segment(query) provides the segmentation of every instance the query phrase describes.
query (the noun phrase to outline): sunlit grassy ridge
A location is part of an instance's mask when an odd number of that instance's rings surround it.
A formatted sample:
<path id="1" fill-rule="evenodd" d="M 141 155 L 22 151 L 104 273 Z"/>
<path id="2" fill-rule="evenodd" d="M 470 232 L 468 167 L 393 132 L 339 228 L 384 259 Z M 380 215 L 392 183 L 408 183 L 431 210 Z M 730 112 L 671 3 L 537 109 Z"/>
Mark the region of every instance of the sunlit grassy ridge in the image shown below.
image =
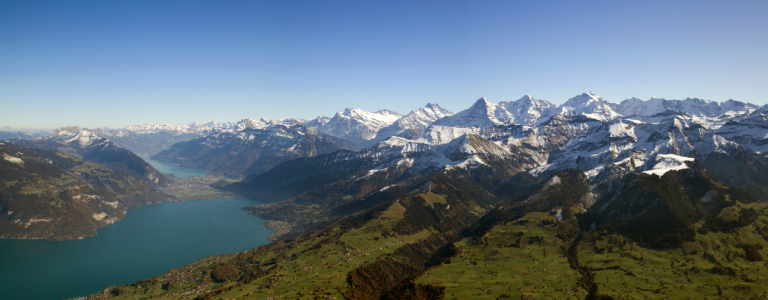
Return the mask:
<path id="1" fill-rule="evenodd" d="M 324 229 L 310 232 L 241 253 L 212 257 L 135 284 L 110 288 L 91 297 L 95 299 L 474 299 L 654 299 L 754 298 L 766 297 L 768 286 L 764 256 L 768 254 L 768 205 L 762 202 L 744 203 L 729 200 L 728 205 L 711 216 L 689 225 L 696 234 L 678 247 L 661 249 L 644 247 L 620 234 L 616 226 L 609 221 L 594 229 L 577 227 L 578 221 L 585 208 L 575 202 L 580 197 L 571 190 L 546 188 L 529 202 L 494 202 L 483 200 L 487 193 L 473 185 L 459 186 L 457 182 L 446 180 L 434 184 L 430 191 L 400 197 L 382 206 L 350 217 Z M 555 196 L 562 196 L 556 207 L 546 206 L 537 201 L 553 200 Z"/>
<path id="2" fill-rule="evenodd" d="M 711 232 L 696 235 L 695 241 L 686 242 L 682 247 L 671 249 L 650 249 L 642 247 L 618 234 L 602 229 L 589 233 L 578 245 L 578 258 L 581 264 L 593 272 L 600 294 L 620 299 L 679 299 L 712 297 L 735 298 L 765 297 L 768 290 L 767 262 L 761 259 L 766 253 L 766 233 L 763 228 L 767 228 L 766 203 L 738 204 L 721 216 L 733 219 L 729 212 L 752 208 L 760 211 L 758 220 L 751 225 L 737 228 L 730 232 Z M 446 286 L 446 299 L 495 299 L 508 296 L 515 300 L 527 295 L 537 299 L 584 299 L 588 293 L 579 283 L 580 274 L 569 264 L 563 247 L 565 243 L 556 236 L 560 224 L 543 225 L 547 214 L 530 213 L 520 221 L 496 225 L 483 236 L 467 238 L 455 244 L 461 251 L 451 262 L 426 272 L 417 282 Z"/>
<path id="3" fill-rule="evenodd" d="M 350 271 L 362 265 L 371 263 L 380 257 L 391 253 L 403 245 L 424 239 L 432 233 L 426 230 L 410 235 L 394 235 L 387 237 L 382 236 L 381 229 L 391 229 L 402 217 L 405 210 L 401 204 L 396 202 L 379 216 L 366 222 L 361 227 L 334 227 L 319 232 L 315 232 L 287 241 L 280 241 L 242 253 L 210 257 L 135 284 L 108 289 L 103 293 L 91 297 L 98 299 L 109 298 L 132 299 L 192 299 L 201 295 L 205 298 L 206 293 L 227 299 L 263 299 L 278 296 L 299 299 L 313 299 L 317 296 L 344 299 L 343 292 L 349 288 L 347 276 Z M 259 276 L 247 282 L 231 282 L 238 278 L 227 277 L 234 272 L 234 265 L 248 264 L 247 269 L 253 277 Z"/>
<path id="4" fill-rule="evenodd" d="M 709 232 L 702 234 L 700 229 L 694 241 L 685 242 L 680 248 L 670 249 L 651 249 L 643 248 L 617 234 L 606 231 L 596 231 L 589 238 L 579 245 L 579 253 L 581 261 L 595 272 L 601 292 L 622 299 L 667 298 L 707 297 L 737 298 L 764 297 L 768 290 L 767 263 L 762 259 L 766 253 L 766 224 L 768 224 L 767 206 L 763 203 L 737 204 L 731 208 L 724 209 L 718 218 L 733 219 L 732 212 L 744 209 L 754 209 L 759 212 L 757 220 L 750 225 L 736 228 L 728 232 Z M 703 221 L 693 225 L 699 228 L 703 225 Z"/>
<path id="5" fill-rule="evenodd" d="M 495 226 L 482 236 L 466 238 L 455 244 L 460 250 L 458 255 L 452 258 L 451 262 L 426 272 L 417 282 L 446 287 L 446 299 L 495 299 L 507 297 L 518 299 L 524 294 L 537 296 L 537 298 L 561 298 L 577 294 L 584 294 L 584 289 L 578 286 L 579 274 L 570 265 L 563 249 L 563 241 L 556 237 L 557 225 L 540 226 L 541 220 L 555 221 L 545 213 L 529 213 L 519 222 L 511 222 Z"/>

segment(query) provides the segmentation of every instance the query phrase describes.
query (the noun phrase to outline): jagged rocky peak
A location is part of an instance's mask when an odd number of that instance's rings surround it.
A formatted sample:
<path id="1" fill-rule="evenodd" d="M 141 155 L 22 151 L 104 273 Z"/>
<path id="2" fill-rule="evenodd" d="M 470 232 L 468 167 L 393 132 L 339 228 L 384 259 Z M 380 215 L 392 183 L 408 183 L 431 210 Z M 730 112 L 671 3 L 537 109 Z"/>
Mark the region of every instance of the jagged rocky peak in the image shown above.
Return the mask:
<path id="1" fill-rule="evenodd" d="M 490 101 L 485 97 L 480 97 L 470 108 L 470 110 L 481 112 L 486 112 L 490 115 L 493 115 L 494 110 L 495 112 L 496 105 Z"/>
<path id="2" fill-rule="evenodd" d="M 427 103 L 424 108 L 431 110 L 444 110 L 437 104 Z"/>
<path id="3" fill-rule="evenodd" d="M 259 120 L 255 120 L 248 118 L 238 121 L 237 126 L 238 130 L 251 129 L 262 129 L 266 127 L 269 123 L 271 121 L 265 120 L 262 118 Z"/>
<path id="4" fill-rule="evenodd" d="M 512 120 L 512 116 L 501 106 L 493 103 L 484 97 L 481 97 L 469 108 L 465 110 L 448 117 L 443 118 L 435 122 L 434 125 L 462 127 L 492 127 L 497 125 L 501 125 Z"/>
<path id="5" fill-rule="evenodd" d="M 262 118 L 258 120 L 255 120 L 248 118 L 238 121 L 235 131 L 242 131 L 248 129 L 275 130 L 281 130 L 285 128 L 289 128 L 298 125 L 304 126 L 304 123 L 300 120 L 292 118 L 291 119 L 269 120 Z"/>
<path id="6" fill-rule="evenodd" d="M 357 108 L 347 108 L 342 111 L 337 112 L 335 116 L 346 118 L 365 120 L 375 121 L 383 123 L 392 123 L 402 116 L 395 112 L 388 110 L 384 109 L 374 112 L 370 112 Z"/>
<path id="7" fill-rule="evenodd" d="M 569 114 L 581 114 L 593 119 L 603 121 L 607 121 L 615 119 L 621 116 L 621 115 L 613 110 L 610 104 L 601 97 L 592 92 L 584 93 L 575 97 L 571 98 L 562 105 L 559 110 L 560 113 Z"/>
<path id="8" fill-rule="evenodd" d="M 420 134 L 433 123 L 439 119 L 453 115 L 451 111 L 445 110 L 436 104 L 428 103 L 425 106 L 413 111 L 399 119 L 392 124 L 380 130 L 377 134 L 376 141 L 381 141 L 394 136 L 414 138 Z"/>
<path id="9" fill-rule="evenodd" d="M 104 135 L 104 132 L 100 129 L 91 130 L 87 128 L 81 128 L 78 126 L 65 126 L 55 130 L 42 139 L 47 140 L 67 143 L 77 141 L 81 146 L 85 146 L 89 145 L 95 141 L 105 139 L 99 135 Z"/>
<path id="10" fill-rule="evenodd" d="M 80 132 L 81 128 L 78 126 L 65 126 L 56 129 L 51 132 L 47 137 L 48 138 L 67 136 L 72 136 Z"/>
<path id="11" fill-rule="evenodd" d="M 400 124 L 409 123 L 407 124 L 416 123 L 420 125 L 427 125 L 441 118 L 452 115 L 454 114 L 451 111 L 443 109 L 437 104 L 427 103 L 425 106 L 411 112 L 407 115 L 397 120 L 395 123 Z M 418 128 L 419 130 L 427 127 L 425 126 L 422 128 Z"/>
<path id="12" fill-rule="evenodd" d="M 533 102 L 536 100 L 533 97 L 527 94 L 526 94 L 519 99 L 516 101 L 529 102 Z"/>
<path id="13" fill-rule="evenodd" d="M 651 116 L 668 111 L 680 111 L 689 114 L 701 117 L 705 117 L 718 114 L 735 113 L 741 114 L 750 113 L 759 108 L 752 104 L 737 101 L 730 99 L 724 102 L 719 102 L 689 97 L 683 100 L 670 100 L 652 97 L 648 101 L 633 97 L 613 106 L 618 113 L 627 116 Z"/>
<path id="14" fill-rule="evenodd" d="M 527 94 L 524 94 L 520 99 L 513 101 L 501 102 L 498 104 L 507 103 L 511 104 L 513 103 L 518 104 L 516 105 L 526 107 L 529 106 L 554 106 L 553 104 L 545 100 L 539 100 Z"/>
<path id="15" fill-rule="evenodd" d="M 376 112 L 370 112 L 356 108 L 348 108 L 337 113 L 323 125 L 318 128 L 323 132 L 330 135 L 355 141 L 368 141 L 375 138 L 379 130 L 392 124 L 402 117 L 400 114 L 389 110 L 380 110 Z"/>
<path id="16" fill-rule="evenodd" d="M 580 95 L 571 98 L 564 103 L 563 106 L 572 107 L 580 107 L 592 105 L 596 105 L 600 103 L 605 102 L 601 97 L 592 92 L 587 93 L 583 93 Z"/>
<path id="17" fill-rule="evenodd" d="M 231 122 L 215 122 L 210 120 L 202 123 L 195 122 L 184 125 L 168 124 L 143 124 L 129 125 L 116 129 L 119 131 L 129 131 L 140 134 L 149 133 L 167 132 L 176 134 L 195 133 L 201 133 L 212 130 L 230 130 L 235 128 L 238 124 Z"/>
<path id="18" fill-rule="evenodd" d="M 317 118 L 310 120 L 308 120 L 304 122 L 307 127 L 320 127 L 328 123 L 328 122 L 332 119 L 324 116 L 318 116 Z"/>
<path id="19" fill-rule="evenodd" d="M 648 100 L 643 100 L 639 98 L 633 97 L 623 101 L 616 106 L 616 111 L 626 116 L 650 116 L 665 111 L 664 103 L 665 99 L 652 97 Z"/>
<path id="20" fill-rule="evenodd" d="M 561 106 L 571 108 L 576 112 L 581 113 L 599 113 L 612 112 L 614 111 L 610 108 L 610 104 L 601 97 L 592 92 L 584 93 L 569 99 Z"/>
<path id="21" fill-rule="evenodd" d="M 443 108 L 439 106 L 439 104 L 428 103 L 423 107 L 415 111 L 417 112 L 428 112 L 432 114 L 441 115 L 450 115 L 454 114 L 450 111 Z M 413 113 L 414 111 L 412 111 L 409 115 Z"/>
<path id="22" fill-rule="evenodd" d="M 540 117 L 546 117 L 554 106 L 552 103 L 544 100 L 538 100 L 527 94 L 515 101 L 501 102 L 498 105 L 505 108 L 507 112 L 512 115 L 511 121 L 516 124 L 531 125 L 535 123 Z"/>

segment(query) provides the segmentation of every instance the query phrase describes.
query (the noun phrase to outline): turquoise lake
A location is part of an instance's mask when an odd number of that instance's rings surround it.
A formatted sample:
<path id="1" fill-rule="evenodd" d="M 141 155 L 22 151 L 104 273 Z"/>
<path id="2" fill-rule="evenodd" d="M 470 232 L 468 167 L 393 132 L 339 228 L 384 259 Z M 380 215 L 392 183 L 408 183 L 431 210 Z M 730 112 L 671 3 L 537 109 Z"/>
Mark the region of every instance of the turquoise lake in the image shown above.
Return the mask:
<path id="1" fill-rule="evenodd" d="M 164 163 L 150 158 L 150 156 L 138 156 L 140 157 L 150 164 L 156 169 L 162 173 L 169 174 L 175 174 L 179 178 L 183 178 L 193 176 L 205 175 L 209 173 L 205 171 L 197 169 L 178 166 L 173 165 Z"/>
<path id="2" fill-rule="evenodd" d="M 59 299 L 85 296 L 101 291 L 110 286 L 136 282 L 141 279 L 161 274 L 172 268 L 179 267 L 207 256 L 248 250 L 269 242 L 267 237 L 274 232 L 264 227 L 264 221 L 240 209 L 244 206 L 261 204 L 254 200 L 238 198 L 224 198 L 209 200 L 161 203 L 127 211 L 126 217 L 122 220 L 99 229 L 96 236 L 80 240 L 56 241 L 0 239 L 0 299 Z"/>

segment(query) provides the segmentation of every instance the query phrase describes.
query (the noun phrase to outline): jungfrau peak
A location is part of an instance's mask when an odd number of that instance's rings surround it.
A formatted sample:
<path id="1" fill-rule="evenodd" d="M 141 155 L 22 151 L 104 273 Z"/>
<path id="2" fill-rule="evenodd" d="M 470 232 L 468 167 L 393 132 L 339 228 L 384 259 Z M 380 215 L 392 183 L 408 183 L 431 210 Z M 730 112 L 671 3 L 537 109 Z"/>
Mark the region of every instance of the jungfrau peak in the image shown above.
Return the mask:
<path id="1" fill-rule="evenodd" d="M 559 107 L 559 113 L 570 114 L 580 114 L 601 121 L 607 121 L 615 119 L 621 115 L 614 111 L 608 102 L 604 100 L 599 96 L 592 92 L 584 93 L 575 97 L 571 98 Z"/>

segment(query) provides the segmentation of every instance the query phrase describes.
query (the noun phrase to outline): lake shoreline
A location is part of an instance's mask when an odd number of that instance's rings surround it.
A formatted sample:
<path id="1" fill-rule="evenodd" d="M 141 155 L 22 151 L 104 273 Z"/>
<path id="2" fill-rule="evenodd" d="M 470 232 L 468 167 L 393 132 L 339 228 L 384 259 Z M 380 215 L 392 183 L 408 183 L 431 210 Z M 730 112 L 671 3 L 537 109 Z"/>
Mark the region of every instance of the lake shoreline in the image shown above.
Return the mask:
<path id="1" fill-rule="evenodd" d="M 38 239 L 0 239 L 0 262 L 5 268 L 0 274 L 0 296 L 10 299 L 55 299 L 70 298 L 97 293 L 106 287 L 132 283 L 183 266 L 200 259 L 211 256 L 246 251 L 271 242 L 268 237 L 276 232 L 264 226 L 265 220 L 241 210 L 244 206 L 261 204 L 253 199 L 227 197 L 219 199 L 172 201 L 143 206 L 129 211 L 123 220 L 98 229 L 98 234 L 89 238 L 58 241 L 49 241 Z M 34 283 L 40 281 L 50 282 L 42 290 Z M 75 275 L 71 270 L 79 270 Z"/>
<path id="2" fill-rule="evenodd" d="M 225 255 L 249 250 L 271 242 L 268 237 L 277 231 L 265 227 L 265 220 L 243 211 L 243 207 L 263 204 L 257 201 L 216 190 L 208 184 L 222 180 L 237 180 L 222 178 L 199 171 L 201 176 L 184 176 L 177 179 L 180 185 L 167 191 L 159 190 L 168 196 L 161 201 L 126 209 L 120 221 L 98 227 L 90 236 L 77 235 L 70 239 L 58 240 L 46 240 L 42 238 L 0 238 L 0 263 L 3 267 L 0 277 L 0 299 L 54 299 L 77 298 L 101 292 L 107 287 L 128 284 L 182 267 L 198 260 L 217 255 Z M 42 287 L 38 282 L 47 282 Z M 190 170 L 183 170 L 188 175 Z"/>

